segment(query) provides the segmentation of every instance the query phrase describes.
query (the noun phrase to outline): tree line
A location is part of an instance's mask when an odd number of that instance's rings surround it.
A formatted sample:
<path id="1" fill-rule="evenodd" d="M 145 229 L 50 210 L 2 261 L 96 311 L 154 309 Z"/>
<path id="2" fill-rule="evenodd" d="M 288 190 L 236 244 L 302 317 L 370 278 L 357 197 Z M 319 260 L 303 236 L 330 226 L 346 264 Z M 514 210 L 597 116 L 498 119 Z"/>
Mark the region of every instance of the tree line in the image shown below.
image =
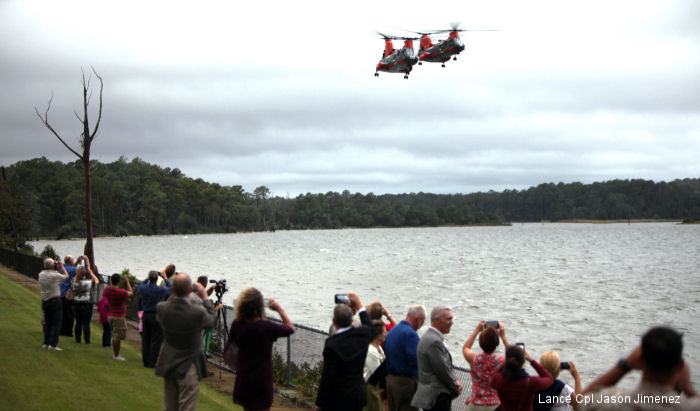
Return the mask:
<path id="1" fill-rule="evenodd" d="M 464 194 L 446 194 L 416 193 L 379 195 L 344 192 L 309 193 L 290 198 L 272 196 L 268 188 L 262 185 L 247 193 L 240 185 L 224 186 L 185 176 L 179 169 L 150 164 L 138 158 L 128 160 L 123 157 L 111 163 L 91 161 L 93 224 L 95 235 L 140 235 L 261 231 L 267 230 L 359 227 L 408 227 L 475 224 L 496 225 L 509 221 L 529 221 L 583 219 L 700 219 L 700 179 L 688 179 L 663 182 L 644 180 L 619 180 L 590 184 L 575 183 L 543 184 L 523 190 Z M 16 163 L 6 168 L 0 215 L 4 238 L 12 236 L 25 238 L 50 237 L 54 238 L 85 237 L 83 166 L 81 161 L 63 163 L 42 157 Z"/>

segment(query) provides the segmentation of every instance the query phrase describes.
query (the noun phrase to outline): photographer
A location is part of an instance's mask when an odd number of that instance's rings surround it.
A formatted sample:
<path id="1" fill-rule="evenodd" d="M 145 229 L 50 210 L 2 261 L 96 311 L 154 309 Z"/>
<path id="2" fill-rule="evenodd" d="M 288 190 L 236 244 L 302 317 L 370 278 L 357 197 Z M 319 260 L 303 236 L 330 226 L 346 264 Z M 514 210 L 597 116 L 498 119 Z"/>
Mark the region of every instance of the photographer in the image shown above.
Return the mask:
<path id="1" fill-rule="evenodd" d="M 163 339 L 163 334 L 162 329 L 156 318 L 156 304 L 171 294 L 170 286 L 170 282 L 166 277 L 164 273 L 153 270 L 148 273 L 148 278 L 138 285 L 136 290 L 141 296 L 141 301 L 143 310 L 142 355 L 143 366 L 151 368 L 155 368 Z M 159 279 L 163 280 L 164 286 L 157 286 Z"/>
<path id="2" fill-rule="evenodd" d="M 463 345 L 463 354 L 470 367 L 470 373 L 472 380 L 472 387 L 471 392 L 466 402 L 468 410 L 491 409 L 501 404 L 495 389 L 490 387 L 490 379 L 504 366 L 504 357 L 494 354 L 499 342 L 499 336 L 506 347 L 510 345 L 502 322 L 489 322 L 482 320 L 476 326 Z M 472 347 L 478 335 L 478 343 L 483 352 L 478 354 L 472 351 Z"/>
<path id="3" fill-rule="evenodd" d="M 541 354 L 540 363 L 544 368 L 548 370 L 554 379 L 554 383 L 547 389 L 536 394 L 533 406 L 534 411 L 542 411 L 555 410 L 566 411 L 569 407 L 576 399 L 576 395 L 582 393 L 582 387 L 580 377 L 576 367 L 573 361 L 562 363 L 558 354 L 554 350 Z M 575 389 L 558 379 L 561 369 L 567 369 L 574 379 Z"/>
<path id="4" fill-rule="evenodd" d="M 223 308 L 223 306 L 220 302 L 220 296 L 227 291 L 225 283 L 225 279 L 218 282 L 216 280 L 212 280 L 213 285 L 209 287 L 206 291 L 206 295 L 209 296 L 217 289 L 217 296 L 219 296 L 219 302 L 214 309 L 215 312 Z M 204 330 L 203 352 L 208 359 L 210 356 L 209 349 L 209 345 L 214 331 L 214 327 Z M 208 277 L 203 275 L 198 277 L 197 282 L 202 288 L 206 289 L 208 282 Z"/>
<path id="5" fill-rule="evenodd" d="M 64 281 L 60 285 L 62 312 L 62 322 L 60 331 L 60 335 L 71 337 L 73 337 L 73 325 L 74 321 L 73 304 L 73 294 L 71 289 L 73 281 L 77 271 L 77 266 L 81 261 L 83 257 L 79 255 L 77 263 L 71 255 L 66 255 L 64 258 L 63 266 L 69 277 Z"/>
<path id="6" fill-rule="evenodd" d="M 90 295 L 93 284 L 99 284 L 99 280 L 90 268 L 89 260 L 87 256 L 82 256 L 85 265 L 77 266 L 76 275 L 72 284 L 73 297 L 75 320 L 75 328 L 74 328 L 76 343 L 81 343 L 81 334 L 84 334 L 84 340 L 86 344 L 90 344 L 90 323 L 93 312 L 93 305 L 90 299 Z"/>
<path id="7" fill-rule="evenodd" d="M 690 365 L 683 357 L 683 335 L 670 327 L 660 326 L 649 329 L 642 337 L 641 342 L 627 357 L 623 357 L 605 373 L 592 382 L 584 391 L 582 395 L 577 395 L 577 400 L 574 404 L 578 409 L 593 410 L 654 410 L 663 409 L 686 410 L 700 410 L 700 400 L 692 384 L 690 377 Z M 632 370 L 641 370 L 641 379 L 638 386 L 631 388 L 616 387 L 617 383 Z M 628 400 L 622 403 L 610 402 L 610 398 Z"/>
<path id="8" fill-rule="evenodd" d="M 260 291 L 252 287 L 242 290 L 238 297 L 236 305 L 236 317 L 231 326 L 229 340 L 236 344 L 239 349 L 237 365 L 237 374 L 233 394 L 233 402 L 242 405 L 245 410 L 256 410 L 269 409 L 273 401 L 272 345 L 277 338 L 291 335 L 294 331 L 294 326 L 280 304 L 272 299 L 264 299 Z M 283 324 L 279 324 L 265 319 L 265 307 L 266 303 L 268 308 L 277 312 L 281 317 Z M 364 362 L 364 353 L 361 361 Z"/>
<path id="9" fill-rule="evenodd" d="M 536 392 L 544 390 L 552 385 L 553 379 L 550 373 L 535 360 L 522 345 L 511 345 L 506 348 L 505 364 L 502 373 L 496 373 L 491 380 L 491 387 L 497 390 L 501 405 L 503 411 L 513 410 L 532 411 L 534 398 Z M 531 376 L 523 369 L 526 359 L 537 372 L 539 377 Z"/>
<path id="10" fill-rule="evenodd" d="M 126 359 L 120 355 L 120 350 L 121 340 L 126 339 L 127 328 L 126 323 L 126 299 L 133 295 L 130 283 L 127 276 L 124 277 L 126 289 L 119 288 L 118 286 L 122 278 L 120 274 L 115 273 L 110 277 L 111 285 L 104 289 L 103 294 L 108 300 L 110 308 L 108 315 L 108 320 L 112 333 L 112 344 L 114 355 L 114 359 L 120 361 L 125 361 Z"/>
<path id="11" fill-rule="evenodd" d="M 59 284 L 69 278 L 69 276 L 61 262 L 55 262 L 50 258 L 46 258 L 43 265 L 45 269 L 40 272 L 38 276 L 41 292 L 42 308 L 44 315 L 44 338 L 42 348 L 55 351 L 62 351 L 58 346 L 59 335 L 62 319 L 62 308 L 60 298 L 61 293 Z M 62 272 L 62 274 L 57 273 Z"/>

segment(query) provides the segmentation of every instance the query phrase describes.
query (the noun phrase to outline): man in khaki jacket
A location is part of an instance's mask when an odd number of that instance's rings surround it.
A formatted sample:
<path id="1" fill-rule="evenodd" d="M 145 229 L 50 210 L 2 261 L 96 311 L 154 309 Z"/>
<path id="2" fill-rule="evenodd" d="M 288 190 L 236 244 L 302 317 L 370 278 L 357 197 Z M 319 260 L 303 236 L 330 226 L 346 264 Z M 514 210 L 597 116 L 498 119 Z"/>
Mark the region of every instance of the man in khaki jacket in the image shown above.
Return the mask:
<path id="1" fill-rule="evenodd" d="M 156 375 L 164 377 L 164 410 L 196 410 L 199 390 L 199 380 L 207 376 L 206 360 L 201 348 L 201 336 L 204 329 L 215 327 L 216 317 L 212 302 L 206 298 L 206 292 L 203 287 L 198 287 L 194 292 L 204 301 L 202 305 L 190 302 L 189 294 L 193 292 L 191 279 L 186 273 L 176 274 L 173 284 L 173 295 L 166 301 L 159 303 L 156 307 L 156 317 L 163 330 L 164 340 L 156 367 Z"/>

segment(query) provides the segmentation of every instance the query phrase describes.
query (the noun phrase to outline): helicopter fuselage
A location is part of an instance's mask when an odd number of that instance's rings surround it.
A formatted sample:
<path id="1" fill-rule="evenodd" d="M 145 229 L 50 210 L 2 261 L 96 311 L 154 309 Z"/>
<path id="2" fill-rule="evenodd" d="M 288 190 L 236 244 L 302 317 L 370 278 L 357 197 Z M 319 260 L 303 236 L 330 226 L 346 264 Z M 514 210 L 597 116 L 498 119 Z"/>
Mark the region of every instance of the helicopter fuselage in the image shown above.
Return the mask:
<path id="1" fill-rule="evenodd" d="M 452 37 L 424 49 L 419 50 L 418 54 L 420 61 L 433 62 L 440 62 L 444 63 L 452 58 L 452 56 L 457 55 L 465 49 L 465 46 L 459 37 Z"/>
<path id="2" fill-rule="evenodd" d="M 376 71 L 379 71 L 395 73 L 407 73 L 411 71 L 413 66 L 418 62 L 418 58 L 412 48 L 403 48 L 383 58 L 376 66 Z"/>

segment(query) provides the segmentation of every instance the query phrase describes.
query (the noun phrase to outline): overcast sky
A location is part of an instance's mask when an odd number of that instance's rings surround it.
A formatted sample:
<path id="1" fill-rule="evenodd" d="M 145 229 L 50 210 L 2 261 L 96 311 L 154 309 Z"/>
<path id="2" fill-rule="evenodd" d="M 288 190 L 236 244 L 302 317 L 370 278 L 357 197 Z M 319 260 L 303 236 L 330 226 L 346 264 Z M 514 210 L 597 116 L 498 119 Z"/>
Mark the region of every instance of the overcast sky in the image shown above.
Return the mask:
<path id="1" fill-rule="evenodd" d="M 241 185 L 248 191 L 265 184 L 276 195 L 338 191 L 386 193 L 418 192 L 451 193 L 525 188 L 545 182 L 585 182 L 635 178 L 670 181 L 677 178 L 700 177 L 700 1 L 446 1 L 432 6 L 424 1 L 377 2 L 289 1 L 234 2 L 228 1 L 0 1 L 0 165 L 41 156 L 66 162 L 76 159 L 39 123 L 33 107 L 43 112 L 53 91 L 54 98 L 48 119 L 65 138 L 75 145 L 81 128 L 72 111 L 81 109 L 81 67 L 88 74 L 92 65 L 104 79 L 103 121 L 92 151 L 93 158 L 107 163 L 124 156 L 182 170 L 187 176 L 227 185 Z M 501 32 L 462 32 L 467 49 L 444 69 L 434 62 L 415 67 L 408 81 L 401 74 L 373 73 L 384 46 L 374 30 L 403 34 L 398 28 L 420 31 L 445 28 L 457 20 L 467 29 L 497 29 Z"/>

